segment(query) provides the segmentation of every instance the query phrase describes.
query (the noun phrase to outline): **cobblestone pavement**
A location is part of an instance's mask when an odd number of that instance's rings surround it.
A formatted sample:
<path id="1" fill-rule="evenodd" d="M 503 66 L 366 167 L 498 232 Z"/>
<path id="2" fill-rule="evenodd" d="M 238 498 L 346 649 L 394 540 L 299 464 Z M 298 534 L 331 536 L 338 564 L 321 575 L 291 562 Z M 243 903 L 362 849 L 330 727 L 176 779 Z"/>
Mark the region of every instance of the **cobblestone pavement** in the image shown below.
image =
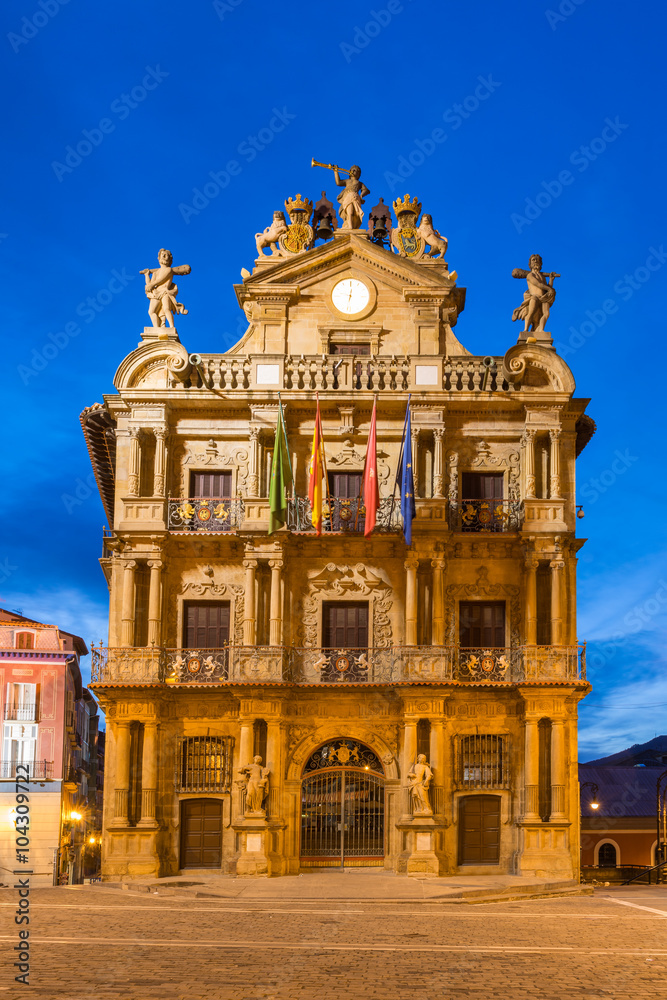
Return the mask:
<path id="1" fill-rule="evenodd" d="M 324 900 L 300 899 L 295 889 L 279 901 L 194 897 L 175 890 L 169 896 L 138 894 L 97 886 L 35 890 L 31 894 L 30 950 L 31 954 L 30 990 L 13 981 L 11 950 L 19 936 L 13 924 L 14 895 L 10 889 L 0 892 L 2 968 L 0 999 L 31 996 L 51 1000 L 153 1000 L 402 1000 L 406 998 L 507 998 L 635 1000 L 667 996 L 667 887 L 599 888 L 594 896 L 487 904 Z"/>

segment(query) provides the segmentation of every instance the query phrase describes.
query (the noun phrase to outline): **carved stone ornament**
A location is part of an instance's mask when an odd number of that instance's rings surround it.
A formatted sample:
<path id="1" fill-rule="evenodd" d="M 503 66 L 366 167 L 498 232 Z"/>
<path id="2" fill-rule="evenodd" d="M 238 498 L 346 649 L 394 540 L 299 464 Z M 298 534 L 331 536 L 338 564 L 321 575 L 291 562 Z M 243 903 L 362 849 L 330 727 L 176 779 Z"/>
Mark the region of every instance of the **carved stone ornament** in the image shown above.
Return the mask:
<path id="1" fill-rule="evenodd" d="M 358 470 L 364 468 L 365 455 L 355 449 L 354 445 L 350 439 L 344 439 L 342 450 L 328 460 L 328 465 L 340 468 L 347 468 Z M 390 467 L 387 462 L 381 461 L 381 458 L 387 456 L 382 452 L 378 452 L 378 483 L 383 484 L 388 481 L 390 474 Z"/>
<path id="2" fill-rule="evenodd" d="M 172 279 L 176 275 L 188 275 L 191 271 L 190 265 L 172 266 L 173 258 L 169 250 L 161 249 L 158 254 L 158 268 L 147 268 L 139 272 L 145 276 L 145 294 L 150 299 L 149 316 L 153 327 L 166 327 L 174 328 L 173 314 L 178 313 L 187 316 L 188 310 L 175 299 L 179 289 Z"/>
<path id="3" fill-rule="evenodd" d="M 487 566 L 480 566 L 477 571 L 477 579 L 475 583 L 467 584 L 450 584 L 446 589 L 445 619 L 449 624 L 449 633 L 448 642 L 452 645 L 456 645 L 456 628 L 455 601 L 480 598 L 497 599 L 508 598 L 509 604 L 509 625 L 510 641 L 507 645 L 520 646 L 520 626 L 521 620 L 520 589 L 519 585 L 503 584 L 493 584 L 488 581 L 488 570 Z"/>
<path id="4" fill-rule="evenodd" d="M 211 438 L 204 447 L 204 442 L 178 446 L 174 458 L 176 468 L 180 463 L 181 469 L 180 496 L 187 496 L 189 491 L 188 470 L 192 466 L 216 469 L 227 469 L 236 468 L 237 472 L 236 479 L 236 495 L 245 496 L 247 491 L 248 465 L 249 454 L 247 448 L 237 446 L 231 454 L 221 454 L 215 441 Z"/>
<path id="5" fill-rule="evenodd" d="M 333 562 L 327 564 L 320 573 L 309 581 L 307 592 L 303 600 L 301 621 L 297 631 L 299 645 L 310 648 L 319 646 L 318 625 L 319 614 L 323 601 L 336 598 L 351 599 L 362 597 L 369 597 L 373 645 L 377 647 L 386 647 L 392 645 L 392 630 L 390 612 L 393 603 L 391 586 L 380 577 L 375 575 L 362 563 L 351 566 L 339 566 Z"/>
<path id="6" fill-rule="evenodd" d="M 524 293 L 522 305 L 513 310 L 512 321 L 524 320 L 524 333 L 544 333 L 546 322 L 549 316 L 550 309 L 555 300 L 556 292 L 553 286 L 554 279 L 561 276 L 553 272 L 543 274 L 541 270 L 543 262 L 540 255 L 535 254 L 530 257 L 529 265 L 531 270 L 516 268 L 512 271 L 512 278 L 527 279 L 527 289 Z"/>
<path id="7" fill-rule="evenodd" d="M 235 645 L 243 645 L 244 598 L 245 594 L 244 586 L 237 584 L 224 584 L 188 582 L 183 585 L 180 590 L 181 595 L 188 596 L 201 596 L 211 598 L 221 598 L 229 595 L 233 600 L 233 641 Z M 171 635 L 177 634 L 175 618 L 177 601 L 171 599 L 168 606 L 174 610 L 168 624 Z"/>
<path id="8" fill-rule="evenodd" d="M 434 257 L 438 259 L 444 258 L 448 244 L 447 238 L 442 237 L 438 231 L 434 229 L 431 215 L 424 213 L 417 231 L 424 243 L 430 247 L 429 251 L 426 253 L 426 257 Z"/>
<path id="9" fill-rule="evenodd" d="M 272 256 L 280 256 L 279 247 L 279 242 L 280 237 L 286 234 L 288 229 L 283 211 L 274 211 L 271 225 L 266 227 L 263 232 L 255 234 L 256 247 L 258 257 L 264 257 L 263 248 L 269 247 Z"/>

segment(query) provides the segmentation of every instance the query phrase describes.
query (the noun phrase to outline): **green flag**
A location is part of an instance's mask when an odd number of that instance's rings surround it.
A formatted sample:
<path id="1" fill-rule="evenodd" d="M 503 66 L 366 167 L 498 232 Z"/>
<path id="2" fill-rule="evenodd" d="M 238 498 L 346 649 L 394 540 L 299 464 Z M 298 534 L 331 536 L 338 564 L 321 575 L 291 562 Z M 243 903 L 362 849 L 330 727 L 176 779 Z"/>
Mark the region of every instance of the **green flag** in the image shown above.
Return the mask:
<path id="1" fill-rule="evenodd" d="M 282 408 L 280 403 L 275 439 L 271 472 L 269 495 L 270 516 L 268 533 L 270 534 L 285 524 L 287 513 L 287 503 L 286 492 L 292 484 L 291 464 L 288 451 Z"/>

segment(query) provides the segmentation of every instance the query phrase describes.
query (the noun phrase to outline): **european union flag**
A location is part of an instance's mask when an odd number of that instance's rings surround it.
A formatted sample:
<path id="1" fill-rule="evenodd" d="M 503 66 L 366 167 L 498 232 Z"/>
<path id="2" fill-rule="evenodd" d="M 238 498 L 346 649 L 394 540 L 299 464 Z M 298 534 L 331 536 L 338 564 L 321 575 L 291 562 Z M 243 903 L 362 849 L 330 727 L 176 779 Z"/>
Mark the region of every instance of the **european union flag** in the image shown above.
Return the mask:
<path id="1" fill-rule="evenodd" d="M 401 510 L 405 542 L 410 547 L 412 539 L 412 522 L 416 513 L 414 494 L 414 482 L 412 458 L 411 423 L 410 406 L 408 400 L 404 429 L 403 440 L 401 448 L 401 458 L 398 473 L 401 485 Z"/>

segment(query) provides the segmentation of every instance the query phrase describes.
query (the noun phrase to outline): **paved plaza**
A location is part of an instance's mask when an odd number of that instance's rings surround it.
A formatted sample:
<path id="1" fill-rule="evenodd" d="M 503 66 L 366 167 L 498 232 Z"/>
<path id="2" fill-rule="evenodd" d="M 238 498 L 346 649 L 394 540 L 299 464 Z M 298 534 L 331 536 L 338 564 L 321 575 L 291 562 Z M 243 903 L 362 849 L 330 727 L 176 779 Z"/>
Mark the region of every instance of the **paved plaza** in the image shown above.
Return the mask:
<path id="1" fill-rule="evenodd" d="M 0 997 L 37 997 L 52 1000 L 153 1000 L 362 1000 L 410 998 L 539 998 L 545 1000 L 608 998 L 623 1000 L 667 996 L 667 887 L 601 887 L 590 895 L 476 903 L 473 896 L 458 900 L 438 891 L 432 880 L 417 882 L 377 871 L 372 882 L 366 872 L 332 872 L 278 880 L 221 879 L 213 886 L 206 880 L 165 880 L 156 888 L 134 891 L 98 886 L 34 889 L 31 895 L 31 959 L 30 990 L 14 983 L 8 959 L 17 934 L 11 918 L 16 905 L 12 889 L 1 890 L 4 965 Z"/>

